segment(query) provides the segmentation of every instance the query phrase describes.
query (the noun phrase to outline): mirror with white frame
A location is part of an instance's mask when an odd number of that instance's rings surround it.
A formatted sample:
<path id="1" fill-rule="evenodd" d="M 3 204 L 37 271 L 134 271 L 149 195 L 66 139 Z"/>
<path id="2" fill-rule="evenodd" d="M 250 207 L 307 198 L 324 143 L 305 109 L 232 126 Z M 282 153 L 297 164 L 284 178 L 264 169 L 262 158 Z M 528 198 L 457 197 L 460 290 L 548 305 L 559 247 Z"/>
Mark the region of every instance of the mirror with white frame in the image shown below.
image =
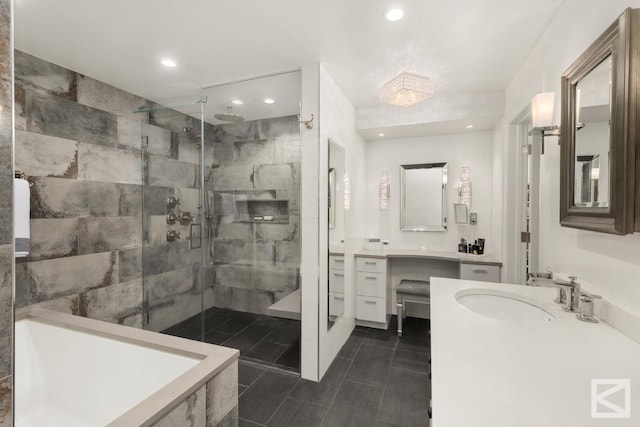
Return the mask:
<path id="1" fill-rule="evenodd" d="M 445 231 L 447 227 L 447 163 L 428 163 L 424 164 L 400 165 L 401 189 L 401 230 L 408 231 Z"/>

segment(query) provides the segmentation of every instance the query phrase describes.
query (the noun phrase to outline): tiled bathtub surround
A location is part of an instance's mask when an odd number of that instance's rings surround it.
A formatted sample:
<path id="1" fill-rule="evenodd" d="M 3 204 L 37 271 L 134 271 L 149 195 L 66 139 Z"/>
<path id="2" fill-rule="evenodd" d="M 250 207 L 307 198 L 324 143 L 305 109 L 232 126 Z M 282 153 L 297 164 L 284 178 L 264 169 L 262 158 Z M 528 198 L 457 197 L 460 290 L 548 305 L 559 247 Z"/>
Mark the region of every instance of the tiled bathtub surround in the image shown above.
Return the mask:
<path id="1" fill-rule="evenodd" d="M 12 354 L 13 310 L 12 306 L 13 292 L 12 276 L 13 260 L 12 229 L 13 210 L 12 201 L 13 179 L 12 136 L 12 109 L 13 103 L 11 89 L 12 85 L 11 30 L 11 2 L 7 0 L 0 0 L 0 426 L 13 426 L 12 406 L 13 396 L 12 373 Z"/>

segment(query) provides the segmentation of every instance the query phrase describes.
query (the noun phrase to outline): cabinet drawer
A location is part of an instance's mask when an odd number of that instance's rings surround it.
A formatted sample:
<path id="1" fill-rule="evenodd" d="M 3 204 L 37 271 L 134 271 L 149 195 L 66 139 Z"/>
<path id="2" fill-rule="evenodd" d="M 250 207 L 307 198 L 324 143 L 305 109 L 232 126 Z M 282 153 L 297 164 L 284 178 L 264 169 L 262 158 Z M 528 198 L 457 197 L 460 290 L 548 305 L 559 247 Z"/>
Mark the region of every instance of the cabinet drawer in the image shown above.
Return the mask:
<path id="1" fill-rule="evenodd" d="M 344 270 L 344 265 L 345 261 L 343 256 L 330 255 L 329 258 L 329 269 L 340 270 Z"/>
<path id="2" fill-rule="evenodd" d="M 379 298 L 364 296 L 356 296 L 356 318 L 360 320 L 376 322 L 386 322 L 386 300 L 383 298 Z"/>
<path id="3" fill-rule="evenodd" d="M 329 291 L 332 292 L 344 293 L 344 270 L 331 269 L 329 272 Z"/>
<path id="4" fill-rule="evenodd" d="M 386 274 L 362 272 L 357 272 L 357 295 L 386 298 Z"/>
<path id="5" fill-rule="evenodd" d="M 344 312 L 344 293 L 330 292 L 329 295 L 329 315 L 334 316 L 341 316 Z"/>
<path id="6" fill-rule="evenodd" d="M 460 264 L 460 278 L 464 280 L 471 280 L 500 283 L 500 267 L 495 265 L 471 264 Z"/>
<path id="7" fill-rule="evenodd" d="M 358 257 L 356 262 L 357 266 L 357 271 L 362 272 L 382 273 L 386 273 L 386 259 L 374 258 L 362 257 Z"/>

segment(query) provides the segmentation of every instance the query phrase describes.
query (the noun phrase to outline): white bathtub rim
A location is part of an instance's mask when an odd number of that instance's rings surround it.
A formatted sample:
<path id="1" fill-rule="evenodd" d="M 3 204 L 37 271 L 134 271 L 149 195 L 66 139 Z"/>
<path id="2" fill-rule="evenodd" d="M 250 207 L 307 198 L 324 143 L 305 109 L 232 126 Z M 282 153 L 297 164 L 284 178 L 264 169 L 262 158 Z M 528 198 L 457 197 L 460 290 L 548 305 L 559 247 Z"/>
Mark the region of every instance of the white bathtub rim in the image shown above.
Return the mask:
<path id="1" fill-rule="evenodd" d="M 210 380 L 238 359 L 239 355 L 238 350 L 125 326 L 48 310 L 36 307 L 27 307 L 16 310 L 15 320 L 30 319 L 49 324 L 120 341 L 191 358 L 200 359 L 200 362 L 138 404 L 109 424 L 110 427 L 151 426 L 202 387 Z"/>

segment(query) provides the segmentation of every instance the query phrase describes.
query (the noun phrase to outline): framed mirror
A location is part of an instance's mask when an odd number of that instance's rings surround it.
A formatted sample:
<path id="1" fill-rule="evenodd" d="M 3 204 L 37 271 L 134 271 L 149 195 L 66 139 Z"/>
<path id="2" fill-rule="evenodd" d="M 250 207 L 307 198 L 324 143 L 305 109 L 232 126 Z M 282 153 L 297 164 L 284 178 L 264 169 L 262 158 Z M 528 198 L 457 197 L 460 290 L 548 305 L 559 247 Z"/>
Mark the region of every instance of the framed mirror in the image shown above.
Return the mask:
<path id="1" fill-rule="evenodd" d="M 328 234 L 329 240 L 328 259 L 328 299 L 327 328 L 330 329 L 344 312 L 345 296 L 344 292 L 345 270 L 345 261 L 344 241 L 346 234 L 344 195 L 344 179 L 346 171 L 345 149 L 334 140 L 328 139 L 328 157 L 329 161 L 328 172 Z"/>
<path id="2" fill-rule="evenodd" d="M 401 165 L 400 175 L 401 181 L 401 230 L 408 231 L 445 231 L 447 227 L 447 163 L 428 163 L 425 164 Z"/>
<path id="3" fill-rule="evenodd" d="M 638 28 L 638 10 L 627 9 L 562 75 L 561 136 L 561 186 L 560 221 L 563 226 L 617 234 L 633 233 L 634 222 L 635 182 L 635 144 L 637 124 L 638 70 L 638 50 L 640 35 Z"/>

